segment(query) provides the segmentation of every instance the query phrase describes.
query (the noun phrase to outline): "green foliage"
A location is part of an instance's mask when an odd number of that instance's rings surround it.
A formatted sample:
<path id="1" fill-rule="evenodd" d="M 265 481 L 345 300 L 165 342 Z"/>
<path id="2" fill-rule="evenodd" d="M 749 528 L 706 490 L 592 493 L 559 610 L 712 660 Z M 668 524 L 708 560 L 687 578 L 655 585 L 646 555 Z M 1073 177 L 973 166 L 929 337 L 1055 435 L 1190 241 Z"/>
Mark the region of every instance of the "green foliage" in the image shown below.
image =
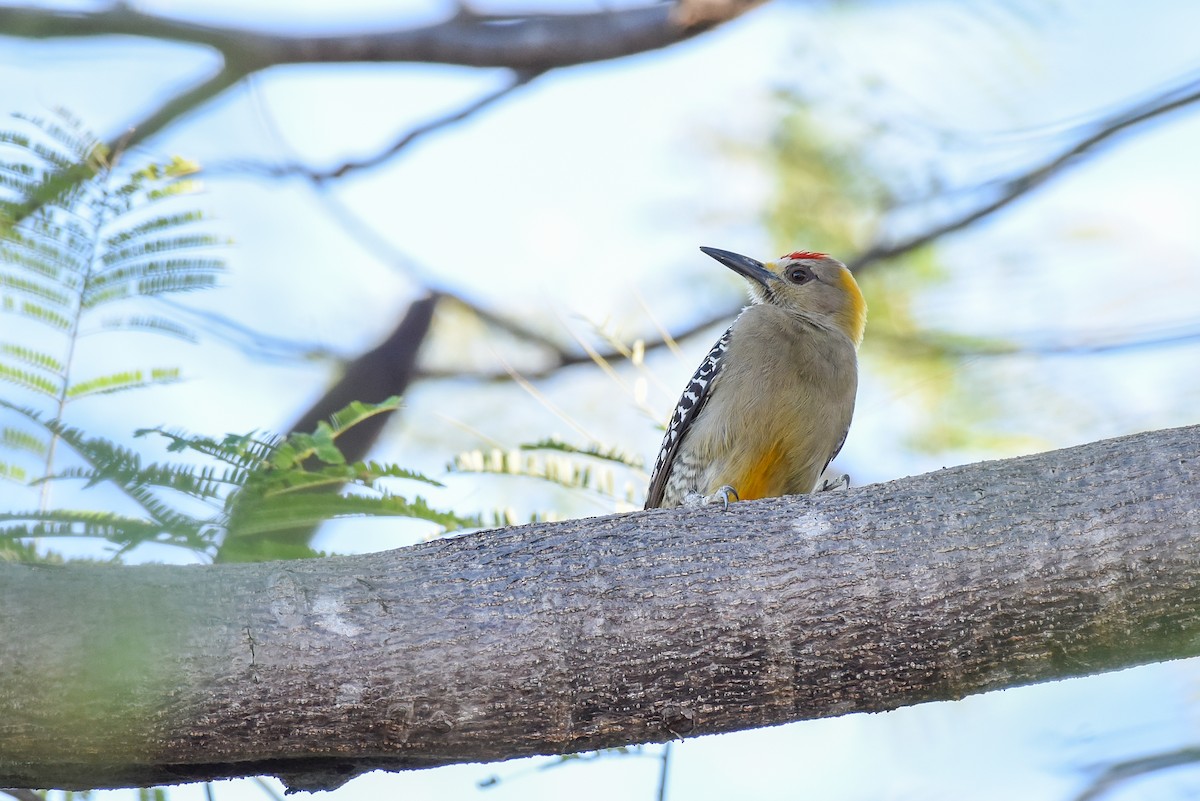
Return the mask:
<path id="1" fill-rule="evenodd" d="M 880 230 L 883 216 L 895 200 L 883 176 L 864 168 L 867 163 L 861 142 L 831 134 L 828 121 L 813 120 L 804 98 L 788 93 L 780 93 L 779 99 L 783 112 L 770 140 L 765 156 L 769 173 L 775 181 L 774 190 L 764 212 L 766 224 L 781 253 L 799 248 L 839 254 L 861 253 L 869 248 Z"/>
<path id="2" fill-rule="evenodd" d="M 450 530 L 479 522 L 431 507 L 424 498 L 398 496 L 384 483 L 398 481 L 438 486 L 436 481 L 398 466 L 346 459 L 336 443 L 340 433 L 368 418 L 396 410 L 398 398 L 374 405 L 353 403 L 310 432 L 283 437 L 230 436 L 220 439 L 155 428 L 136 432 L 167 439 L 167 451 L 192 459 L 184 463 L 147 463 L 139 452 L 64 423 L 66 407 L 79 399 L 179 381 L 176 367 L 119 367 L 80 377 L 79 341 L 92 334 L 149 333 L 195 342 L 194 332 L 173 320 L 144 312 L 150 298 L 213 287 L 224 266 L 214 254 L 225 243 L 207 230 L 207 216 L 183 204 L 195 190 L 196 164 L 180 158 L 118 170 L 118 157 L 67 114 L 44 120 L 20 118 L 14 129 L 0 132 L 0 313 L 14 321 L 0 329 L 0 381 L 15 388 L 22 401 L 0 399 L 0 410 L 21 422 L 0 427 L 0 447 L 13 457 L 0 463 L 0 478 L 42 487 L 42 503 L 36 510 L 0 512 L 0 559 L 54 560 L 37 546 L 41 537 L 90 537 L 115 544 L 117 557 L 144 542 L 177 546 L 221 560 L 287 558 L 316 555 L 304 537 L 271 535 L 313 527 L 330 518 L 371 515 L 420 519 Z M 49 508 L 47 486 L 62 481 L 82 482 L 84 489 L 103 484 L 118 487 L 130 512 Z M 62 469 L 55 465 L 56 446 L 61 443 L 73 451 L 79 463 Z"/>
<path id="3" fill-rule="evenodd" d="M 477 450 L 460 453 L 447 468 L 449 472 L 517 476 L 533 479 L 567 489 L 584 491 L 600 497 L 612 506 L 637 508 L 636 491 L 633 481 L 625 481 L 618 494 L 618 482 L 623 473 L 645 471 L 642 462 L 615 449 L 596 444 L 579 447 L 551 437 L 534 443 L 520 444 L 518 448 L 507 451 L 497 448 L 487 451 Z M 522 522 L 511 509 L 495 509 L 489 519 L 494 526 L 505 526 Z M 557 513 L 544 511 L 531 514 L 528 523 L 557 519 Z"/>
<path id="4" fill-rule="evenodd" d="M 27 473 L 21 466 L 12 464 L 5 462 L 0 462 L 0 478 L 24 484 L 27 479 Z"/>
<path id="5" fill-rule="evenodd" d="M 523 451 L 551 450 L 591 457 L 599 460 L 612 462 L 636 469 L 644 469 L 645 465 L 642 459 L 630 456 L 615 448 L 607 448 L 595 443 L 583 448 L 578 447 L 554 438 L 547 438 L 534 443 L 521 444 L 519 448 Z"/>
<path id="6" fill-rule="evenodd" d="M 971 362 L 983 354 L 993 355 L 1006 352 L 1012 347 L 1002 340 L 959 335 L 930 328 L 920 317 L 918 305 L 922 292 L 934 289 L 948 277 L 933 248 L 926 247 L 863 277 L 861 283 L 870 305 L 870 343 L 864 343 L 864 358 L 876 374 L 886 378 L 903 403 L 921 408 L 920 422 L 908 435 L 904 444 L 917 453 L 940 453 L 955 449 L 984 449 L 1000 452 L 1030 450 L 1035 444 L 1015 435 L 995 432 L 990 427 L 1005 414 L 997 392 L 967 370 Z"/>
<path id="7" fill-rule="evenodd" d="M 214 254 L 225 242 L 207 230 L 208 220 L 201 211 L 180 205 L 197 187 L 190 177 L 198 167 L 181 158 L 128 170 L 118 168 L 119 157 L 63 111 L 48 119 L 16 118 L 14 129 L 0 131 L 0 315 L 11 319 L 0 331 L 0 381 L 17 387 L 32 408 L 57 421 L 63 421 L 68 404 L 86 397 L 125 391 L 180 380 L 177 368 L 128 366 L 80 377 L 78 343 L 92 332 L 148 332 L 193 340 L 195 335 L 178 323 L 151 315 L 130 313 L 127 302 L 214 286 L 224 266 Z M 5 427 L 0 447 L 41 461 L 38 471 L 29 464 L 5 463 L 0 474 L 13 480 L 30 473 L 52 474 L 59 430 L 51 427 L 47 438 Z M 91 332 L 84 326 L 103 312 L 105 316 Z"/>
<path id="8" fill-rule="evenodd" d="M 225 560 L 287 558 L 319 555 L 305 545 L 277 541 L 266 535 L 341 517 L 386 516 L 431 521 L 446 530 L 479 525 L 479 521 L 432 508 L 423 497 L 405 498 L 380 483 L 394 478 L 439 487 L 439 482 L 407 469 L 365 461 L 348 462 L 338 447 L 336 438 L 350 427 L 372 416 L 396 410 L 398 397 L 379 404 L 352 404 L 311 433 L 297 433 L 285 438 L 232 435 L 220 439 L 155 428 L 136 431 L 136 436 L 156 435 L 168 440 L 167 452 L 199 454 L 208 464 L 145 463 L 137 452 L 41 416 L 37 411 L 0 400 L 0 404 L 68 444 L 85 462 L 38 481 L 78 480 L 89 487 L 106 482 L 115 485 L 138 507 L 137 515 L 60 509 L 0 513 L 0 558 L 19 558 L 30 550 L 22 539 L 75 536 L 102 538 L 119 546 L 118 555 L 147 541 L 181 547 Z"/>

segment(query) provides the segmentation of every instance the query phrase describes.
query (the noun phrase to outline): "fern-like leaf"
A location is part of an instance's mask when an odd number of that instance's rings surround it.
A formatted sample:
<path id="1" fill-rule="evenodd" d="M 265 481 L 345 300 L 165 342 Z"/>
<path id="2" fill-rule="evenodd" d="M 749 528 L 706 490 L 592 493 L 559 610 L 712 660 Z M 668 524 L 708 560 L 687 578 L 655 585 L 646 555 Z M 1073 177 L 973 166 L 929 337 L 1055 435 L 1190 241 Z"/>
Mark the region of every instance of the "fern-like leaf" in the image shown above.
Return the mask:
<path id="1" fill-rule="evenodd" d="M 192 435 L 180 430 L 170 430 L 157 427 L 135 430 L 134 437 L 141 437 L 151 434 L 156 434 L 170 441 L 167 447 L 168 452 L 193 451 L 218 460 L 239 469 L 256 469 L 265 466 L 282 438 L 277 437 L 257 438 L 253 434 L 241 435 L 229 435 L 220 441 L 210 437 Z"/>
<path id="2" fill-rule="evenodd" d="M 0 379 L 34 391 L 45 396 L 52 398 L 56 397 L 61 387 L 54 381 L 38 373 L 8 364 L 0 361 Z"/>
<path id="3" fill-rule="evenodd" d="M 34 483 L 72 479 L 82 480 L 89 486 L 104 481 L 111 481 L 131 493 L 143 488 L 169 489 L 200 500 L 220 499 L 245 482 L 246 471 L 232 468 L 219 472 L 211 467 L 199 468 L 189 465 L 151 464 L 143 467 L 135 462 L 114 460 L 110 462 L 98 461 L 95 466 L 76 466 L 67 468 L 54 474 L 37 479 Z"/>
<path id="4" fill-rule="evenodd" d="M 60 555 L 43 549 L 34 541 L 27 541 L 6 537 L 0 539 L 0 562 L 52 564 L 60 564 L 64 561 Z"/>
<path id="5" fill-rule="evenodd" d="M 173 259 L 168 261 L 129 265 L 96 274 L 89 282 L 82 299 L 84 310 L 91 309 L 110 301 L 136 296 L 146 296 L 189 291 L 208 288 L 216 284 L 219 261 L 212 259 Z"/>
<path id="6" fill-rule="evenodd" d="M 371 417 L 381 414 L 395 411 L 400 408 L 402 401 L 401 396 L 392 396 L 381 402 L 372 404 L 355 401 L 333 414 L 330 419 L 329 424 L 335 435 Z"/>
<path id="7" fill-rule="evenodd" d="M 156 385 L 174 383 L 180 380 L 179 371 L 175 369 L 155 369 L 148 375 L 139 370 L 117 373 L 98 377 L 70 385 L 66 393 L 68 398 L 75 399 L 91 395 L 103 394 Z"/>
<path id="8" fill-rule="evenodd" d="M 536 442 L 519 445 L 520 449 L 525 451 L 544 450 L 550 450 L 591 457 L 596 459 L 618 463 L 636 469 L 642 470 L 645 466 L 644 461 L 639 458 L 630 456 L 615 448 L 606 448 L 600 445 L 590 445 L 582 448 L 555 438 L 547 438 Z"/>
<path id="9" fill-rule="evenodd" d="M 151 487 L 140 485 L 127 488 L 127 492 L 151 517 L 164 534 L 171 536 L 177 542 L 184 543 L 197 550 L 202 549 L 207 543 L 203 536 L 205 529 L 210 525 L 209 521 L 181 512 L 157 496 Z"/>
<path id="10" fill-rule="evenodd" d="M 392 464 L 384 464 L 374 461 L 365 462 L 360 460 L 349 467 L 355 474 L 354 481 L 365 484 L 372 484 L 382 478 L 392 478 L 416 481 L 437 487 L 445 487 L 443 483 L 416 471 L 411 470 Z"/>
<path id="11" fill-rule="evenodd" d="M 89 329 L 83 324 L 95 308 L 115 300 L 197 290 L 214 285 L 224 265 L 211 252 L 225 242 L 202 226 L 206 216 L 175 203 L 159 205 L 194 188 L 189 177 L 198 167 L 177 157 L 164 164 L 148 164 L 121 176 L 106 146 L 74 117 L 62 111 L 44 119 L 17 116 L 35 133 L 17 130 L 0 131 L 0 290 L 0 313 L 13 314 L 61 332 L 59 355 L 39 341 L 36 347 L 6 342 L 6 354 L 25 364 L 6 363 L 1 378 L 50 396 L 58 413 L 72 400 L 89 395 L 122 391 L 178 380 L 178 371 L 123 369 L 84 381 L 74 377 L 74 340 Z M 159 316 L 124 317 L 127 328 L 195 340 L 191 330 Z M 27 367 L 46 369 L 59 385 L 54 389 Z"/>
<path id="12" fill-rule="evenodd" d="M 63 373 L 64 365 L 52 356 L 43 352 L 19 345 L 9 344 L 0 344 L 0 352 L 53 375 L 59 375 Z"/>
<path id="13" fill-rule="evenodd" d="M 71 319 L 64 315 L 42 304 L 24 300 L 19 305 L 15 304 L 11 309 L 7 308 L 4 310 L 14 312 L 20 316 L 39 323 L 61 332 L 67 332 L 71 327 Z"/>
<path id="14" fill-rule="evenodd" d="M 9 463 L 4 461 L 0 461 L 0 479 L 2 479 L 25 485 L 28 480 L 28 474 L 26 470 L 20 466 Z"/>
<path id="15" fill-rule="evenodd" d="M 20 276 L 12 273 L 0 272 L 0 287 L 38 300 L 42 302 L 61 306 L 65 306 L 69 301 L 68 295 L 53 285 Z M 2 245 L 0 245 L 0 262 L 7 261 Z"/>
<path id="16" fill-rule="evenodd" d="M 42 438 L 27 431 L 5 426 L 0 432 L 0 445 L 10 450 L 19 451 L 25 451 L 40 456 L 44 455 L 48 448 L 48 443 Z"/>
<path id="17" fill-rule="evenodd" d="M 116 233 L 110 234 L 105 241 L 107 249 L 115 250 L 151 237 L 157 236 L 162 232 L 176 229 L 193 223 L 197 223 L 206 219 L 205 215 L 199 210 L 196 209 L 157 216 L 149 220 L 128 227 Z"/>
<path id="18" fill-rule="evenodd" d="M 67 510 L 56 510 L 48 511 L 32 510 L 25 512 L 0 512 L 0 538 L 79 537 L 96 537 L 124 545 L 158 539 L 163 529 L 153 521 L 106 512 Z"/>
<path id="19" fill-rule="evenodd" d="M 435 523 L 449 530 L 480 525 L 478 518 L 465 517 L 434 509 L 422 498 L 418 497 L 408 500 L 401 496 L 387 495 L 377 497 L 323 493 L 311 493 L 288 496 L 270 496 L 259 499 L 254 503 L 240 506 L 237 513 L 228 521 L 229 537 L 248 537 L 316 525 L 327 520 L 350 517 L 383 516 L 415 518 Z"/>
<path id="20" fill-rule="evenodd" d="M 5 261 L 21 264 L 32 271 L 47 276 L 57 276 L 63 268 L 72 273 L 81 273 L 86 267 L 91 254 L 90 239 L 71 221 L 58 221 L 36 216 L 18 229 L 11 230 L 0 243 L 0 251 Z"/>
<path id="21" fill-rule="evenodd" d="M 101 257 L 102 272 L 105 272 L 135 263 L 139 264 L 151 257 L 174 254 L 195 248 L 212 248 L 222 244 L 222 240 L 208 233 L 189 233 L 170 237 L 151 238 L 141 237 L 125 241 L 118 247 L 111 247 L 113 240 L 108 240 L 110 246 Z"/>
<path id="22" fill-rule="evenodd" d="M 147 315 L 138 315 L 129 317 L 105 319 L 100 324 L 100 331 L 109 331 L 120 330 L 129 331 L 138 330 L 173 337 L 191 343 L 197 342 L 198 338 L 192 330 L 172 320 L 162 317 Z M 81 335 L 87 335 L 94 332 L 82 332 Z"/>

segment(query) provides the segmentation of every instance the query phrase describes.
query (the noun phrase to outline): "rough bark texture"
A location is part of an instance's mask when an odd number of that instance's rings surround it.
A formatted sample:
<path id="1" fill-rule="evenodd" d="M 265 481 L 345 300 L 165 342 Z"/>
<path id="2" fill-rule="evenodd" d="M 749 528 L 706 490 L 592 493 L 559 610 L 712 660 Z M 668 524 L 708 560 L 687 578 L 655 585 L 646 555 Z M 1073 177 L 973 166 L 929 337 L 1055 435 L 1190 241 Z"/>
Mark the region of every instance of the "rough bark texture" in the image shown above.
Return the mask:
<path id="1" fill-rule="evenodd" d="M 690 511 L 662 510 L 485 532 L 370 556 L 253 565 L 105 567 L 0 565 L 0 786 L 77 788 L 151 784 L 273 772 L 295 789 L 329 788 L 366 769 L 421 767 L 588 749 L 893 707 L 1200 653 L 1200 426 L 1143 434 L 1025 458 L 977 464 L 838 493 L 777 499 Z"/>

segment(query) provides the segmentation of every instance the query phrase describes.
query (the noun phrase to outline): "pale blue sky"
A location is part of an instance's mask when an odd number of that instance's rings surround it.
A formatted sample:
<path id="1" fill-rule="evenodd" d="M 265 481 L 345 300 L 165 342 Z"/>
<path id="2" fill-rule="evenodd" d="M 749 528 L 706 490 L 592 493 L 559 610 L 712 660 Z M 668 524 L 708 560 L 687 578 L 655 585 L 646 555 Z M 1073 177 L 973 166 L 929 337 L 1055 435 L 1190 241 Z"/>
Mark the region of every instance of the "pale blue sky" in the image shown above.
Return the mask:
<path id="1" fill-rule="evenodd" d="M 628 300 L 636 291 L 656 318 L 671 327 L 730 304 L 740 287 L 695 250 L 702 243 L 768 256 L 772 245 L 759 223 L 770 176 L 724 156 L 721 141 L 754 142 L 770 132 L 772 88 L 799 86 L 828 103 L 830 128 L 855 128 L 854 104 L 873 104 L 957 132 L 955 144 L 924 150 L 899 141 L 889 153 L 912 172 L 929 163 L 956 180 L 1019 162 L 1048 135 L 1169 79 L 1200 70 L 1200 7 L 1161 0 L 1129 12 L 1121 3 L 959 3 L 772 4 L 733 24 L 668 51 L 555 73 L 461 127 L 439 134 L 384 168 L 339 184 L 336 195 L 439 280 L 497 308 L 530 315 L 552 332 L 610 319 L 630 335 L 652 333 L 648 315 Z M 1061 799 L 1082 784 L 1088 765 L 1190 743 L 1195 727 L 1195 664 L 1179 663 L 934 705 L 687 742 L 676 749 L 671 799 Z M 1196 320 L 1200 313 L 1198 120 L 1186 112 L 1107 152 L 1003 215 L 943 245 L 953 278 L 920 302 L 935 325 L 974 333 L 1059 335 Z M 226 289 L 187 299 L 274 334 L 324 342 L 350 355 L 386 331 L 413 296 L 412 282 L 355 245 L 303 183 L 214 179 L 204 201 L 235 241 Z M 209 164 L 233 157 L 301 154 L 320 166 L 371 152 L 395 133 L 493 88 L 501 76 L 443 67 L 355 66 L 273 70 L 228 93 L 147 146 L 154 154 L 186 154 Z M 1007 384 L 1016 427 L 1050 448 L 1141 429 L 1196 422 L 1198 348 L 1194 345 L 1097 357 L 965 362 L 964 375 Z M 212 64 L 203 52 L 137 41 L 5 42 L 0 52 L 4 110 L 29 112 L 64 104 L 104 133 L 136 117 L 167 89 Z M 165 423 L 214 433 L 283 426 L 323 389 L 329 376 L 321 366 L 258 364 L 222 344 L 160 352 L 154 357 L 182 365 L 193 380 L 138 397 L 81 403 L 76 421 L 118 437 L 142 425 Z M 379 455 L 436 472 L 455 452 L 481 443 L 457 421 L 510 444 L 574 430 L 519 390 L 453 382 L 420 386 Z M 466 767 L 360 779 L 339 793 L 344 798 L 652 798 L 656 763 L 627 758 L 533 774 L 477 794 L 476 779 L 522 771 L 522 764 Z M 998 453 L 913 454 L 903 443 L 920 410 L 907 400 L 914 391 L 867 372 L 843 464 L 860 482 L 879 481 Z M 595 371 L 579 370 L 545 383 L 541 388 L 591 433 L 651 458 L 660 440 L 654 422 Z M 379 4 L 201 3 L 162 2 L 138 6 L 283 31 L 413 20 L 412 5 Z M 686 342 L 684 357 L 657 354 L 646 402 L 663 418 L 710 340 Z M 513 487 L 453 479 L 444 499 L 470 509 L 504 502 Z M 400 545 L 391 528 L 370 527 L 331 534 L 324 546 L 349 551 Z M 1021 399 L 1034 386 L 1062 399 L 1060 406 L 1026 408 Z M 880 88 L 869 102 L 850 94 L 865 75 Z M 222 801 L 253 797 L 253 789 L 219 789 Z M 581 514 L 605 510 L 576 501 Z"/>

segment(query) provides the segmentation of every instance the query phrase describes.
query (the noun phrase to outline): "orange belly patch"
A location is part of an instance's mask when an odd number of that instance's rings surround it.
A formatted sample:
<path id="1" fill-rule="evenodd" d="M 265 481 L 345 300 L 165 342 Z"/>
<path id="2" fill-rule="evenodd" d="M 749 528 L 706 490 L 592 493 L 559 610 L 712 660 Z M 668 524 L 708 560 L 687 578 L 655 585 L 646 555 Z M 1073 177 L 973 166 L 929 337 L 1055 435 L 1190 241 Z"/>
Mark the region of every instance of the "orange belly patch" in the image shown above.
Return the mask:
<path id="1" fill-rule="evenodd" d="M 731 484 L 738 494 L 739 500 L 750 500 L 779 495 L 784 482 L 782 474 L 784 459 L 784 450 L 778 442 L 767 449 L 741 478 Z"/>

